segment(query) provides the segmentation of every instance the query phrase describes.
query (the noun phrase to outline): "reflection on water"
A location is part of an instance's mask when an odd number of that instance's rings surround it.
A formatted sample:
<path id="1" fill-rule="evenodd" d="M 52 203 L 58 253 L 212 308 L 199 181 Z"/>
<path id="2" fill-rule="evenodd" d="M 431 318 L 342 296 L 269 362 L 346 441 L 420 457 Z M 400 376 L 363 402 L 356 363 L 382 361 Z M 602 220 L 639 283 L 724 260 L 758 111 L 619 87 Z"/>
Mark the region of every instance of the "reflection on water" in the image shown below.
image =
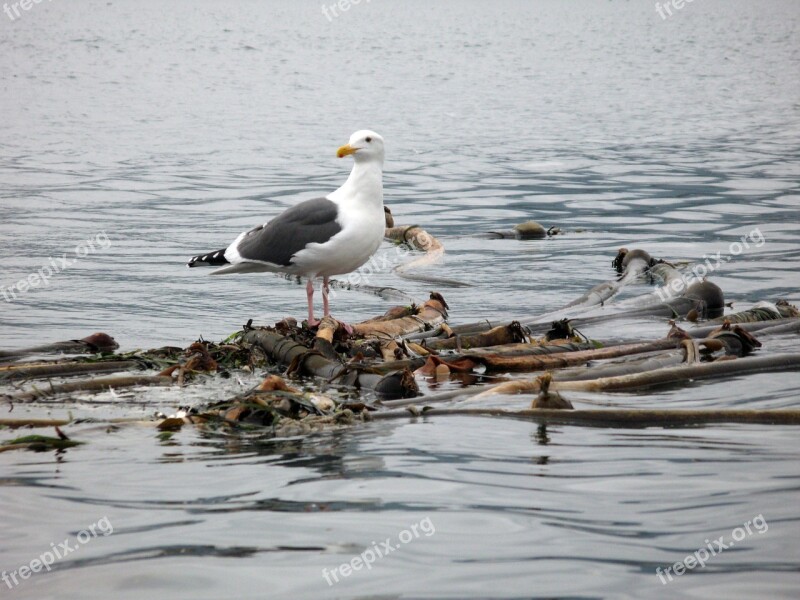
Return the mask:
<path id="1" fill-rule="evenodd" d="M 797 35 L 800 11 L 796 3 L 703 0 L 663 22 L 651 6 L 619 2 L 363 2 L 329 23 L 316 3 L 88 2 L 42 4 L 2 28 L 4 118 L 0 167 L 0 235 L 5 251 L 0 292 L 104 231 L 111 244 L 1 306 L 0 343 L 9 348 L 107 330 L 127 349 L 223 338 L 249 320 L 273 322 L 302 308 L 304 290 L 292 281 L 260 275 L 213 279 L 184 268 L 187 257 L 223 243 L 304 198 L 337 188 L 350 168 L 333 153 L 354 129 L 373 127 L 387 138 L 386 197 L 398 223 L 420 224 L 443 240 L 448 254 L 432 272 L 473 284 L 469 289 L 443 289 L 454 322 L 534 316 L 562 305 L 614 275 L 610 263 L 620 246 L 644 247 L 655 256 L 690 263 L 715 254 L 758 227 L 766 241 L 723 265 L 712 275 L 737 310 L 783 297 L 798 303 L 800 173 Z M 0 453 L 0 570 L 17 570 L 66 537 L 107 515 L 116 529 L 13 588 L 19 598 L 232 597 L 654 597 L 761 597 L 785 595 L 796 579 L 798 447 L 793 429 L 758 426 L 623 430 L 538 425 L 522 421 L 458 417 L 374 423 L 284 441 L 251 434 L 189 429 L 160 437 L 150 427 L 75 425 L 70 433 L 90 444 L 56 454 Z M 794 406 L 800 377 L 760 375 L 640 394 L 572 394 L 576 404 L 644 408 L 774 408 Z M 251 383 L 243 376 L 203 388 L 100 396 L 95 404 L 15 406 L 11 416 L 141 416 L 233 395 Z M 760 513 L 771 527 L 664 587 L 654 574 Z M 428 516 L 437 531 L 330 587 L 321 572 L 335 567 Z M 565 234 L 543 241 L 475 239 L 469 234 L 502 229 L 532 218 Z M 593 327 L 585 333 L 597 338 L 651 339 L 666 332 L 662 322 L 640 320 Z M 389 306 L 381 298 L 344 291 L 336 296 L 337 312 L 354 321 L 381 313 Z M 429 285 L 401 280 L 385 269 L 370 280 L 425 299 Z M 797 351 L 796 338 L 769 339 L 762 351 Z M 626 289 L 620 300 L 651 292 L 643 283 Z M 522 408 L 530 398 L 498 398 L 491 402 Z M 425 393 L 458 386 L 422 383 Z"/>

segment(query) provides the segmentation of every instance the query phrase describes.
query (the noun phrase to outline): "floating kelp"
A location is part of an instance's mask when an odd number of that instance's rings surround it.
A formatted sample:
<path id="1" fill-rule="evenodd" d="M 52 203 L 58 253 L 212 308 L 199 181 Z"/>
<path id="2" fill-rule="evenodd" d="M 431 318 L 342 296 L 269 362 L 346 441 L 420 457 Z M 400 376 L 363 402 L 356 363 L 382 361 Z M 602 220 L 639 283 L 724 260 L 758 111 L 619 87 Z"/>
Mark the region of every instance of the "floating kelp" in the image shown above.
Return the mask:
<path id="1" fill-rule="evenodd" d="M 574 328 L 622 319 L 626 320 L 649 317 L 682 318 L 692 312 L 700 318 L 712 318 L 722 314 L 725 308 L 723 292 L 716 284 L 707 280 L 694 282 L 683 286 L 680 294 L 648 294 L 620 309 L 607 311 L 604 303 L 620 290 L 623 285 L 637 280 L 645 271 L 650 273 L 652 269 L 661 268 L 664 273 L 672 273 L 683 281 L 675 269 L 664 262 L 658 262 L 651 268 L 643 257 L 627 264 L 632 270 L 618 282 L 608 282 L 595 286 L 582 296 L 563 307 L 540 315 L 520 318 L 519 322 L 533 333 L 543 333 L 549 329 L 553 320 L 572 315 L 584 315 L 570 320 Z M 453 327 L 446 333 L 441 327 L 431 331 L 405 336 L 413 340 L 448 337 L 452 334 L 473 335 L 487 331 L 504 324 L 488 319 Z M 601 314 L 593 314 L 599 310 L 606 310 Z M 587 309 L 595 309 L 587 314 Z"/>
<path id="2" fill-rule="evenodd" d="M 401 337 L 416 332 L 428 330 L 446 321 L 448 305 L 440 294 L 432 292 L 429 300 L 419 306 L 412 309 L 413 314 L 408 315 L 400 314 L 395 309 L 393 318 L 378 320 L 371 320 L 354 326 L 353 331 L 356 336 L 367 337 L 387 336 L 392 337 Z"/>
<path id="3" fill-rule="evenodd" d="M 338 360 L 326 356 L 318 350 L 277 331 L 268 328 L 247 330 L 241 337 L 241 342 L 246 345 L 260 347 L 274 362 L 287 366 L 289 374 L 319 377 L 329 382 L 361 389 L 371 390 L 380 397 L 391 398 L 403 398 L 417 395 L 418 389 L 409 370 L 401 370 L 386 374 L 372 372 L 363 362 Z"/>
<path id="4" fill-rule="evenodd" d="M 408 244 L 412 248 L 423 251 L 425 254 L 421 257 L 395 267 L 394 272 L 399 276 L 405 279 L 455 287 L 468 287 L 469 284 L 456 280 L 442 277 L 430 276 L 411 272 L 423 267 L 436 263 L 444 254 L 444 247 L 440 241 L 423 229 L 417 226 L 395 227 L 387 228 L 385 232 L 385 238 L 391 241 Z"/>
<path id="5" fill-rule="evenodd" d="M 363 403 L 338 403 L 326 396 L 316 393 L 308 393 L 290 385 L 281 377 L 271 374 L 261 384 L 245 393 L 225 401 L 216 402 L 161 420 L 156 427 L 163 432 L 172 432 L 180 430 L 186 424 L 205 427 L 266 428 L 270 435 L 277 437 L 289 437 L 306 434 L 335 426 L 350 425 L 362 419 L 361 413 L 374 409 Z"/>
<path id="6" fill-rule="evenodd" d="M 496 327 L 486 332 L 470 335 L 458 335 L 451 331 L 450 336 L 444 339 L 425 339 L 424 348 L 435 350 L 451 349 L 459 351 L 475 348 L 495 346 L 525 342 L 527 337 L 520 323 L 513 320 L 510 324 Z"/>
<path id="7" fill-rule="evenodd" d="M 761 342 L 750 333 L 738 325 L 731 326 L 730 322 L 725 321 L 721 327 L 708 335 L 709 339 L 717 340 L 723 343 L 727 355 L 744 356 L 751 354 L 756 349 L 762 346 Z"/>
<path id="8" fill-rule="evenodd" d="M 25 364 L 0 367 L 0 381 L 14 381 L 52 377 L 68 377 L 109 372 L 115 372 L 137 368 L 141 366 L 141 362 L 134 360 L 110 360 L 97 362 L 74 362 Z"/>
<path id="9" fill-rule="evenodd" d="M 0 452 L 15 450 L 27 450 L 40 452 L 50 450 L 62 450 L 80 445 L 84 442 L 72 440 L 60 430 L 59 426 L 55 426 L 57 437 L 44 436 L 40 435 L 31 435 L 15 438 L 0 445 Z"/>
<path id="10" fill-rule="evenodd" d="M 790 304 L 785 300 L 778 300 L 774 305 L 766 302 L 761 302 L 753 308 L 743 311 L 723 316 L 720 316 L 711 320 L 717 322 L 742 323 L 748 323 L 775 320 L 783 318 L 794 318 L 800 316 L 800 312 L 797 307 Z"/>
<path id="11" fill-rule="evenodd" d="M 572 403 L 568 400 L 564 398 L 556 391 L 550 391 L 550 385 L 552 381 L 552 376 L 549 372 L 539 377 L 540 388 L 538 396 L 536 396 L 531 404 L 531 408 L 535 409 L 552 410 L 574 410 Z"/>
<path id="12" fill-rule="evenodd" d="M 736 325 L 739 329 L 749 332 L 759 332 L 759 336 L 771 335 L 782 333 L 789 333 L 800 331 L 800 318 L 796 317 L 778 319 L 770 318 L 765 321 L 741 321 Z M 708 336 L 712 332 L 718 330 L 720 326 L 718 322 L 714 324 L 694 327 L 685 331 L 693 338 L 700 338 Z M 725 320 L 721 319 L 724 325 Z"/>
<path id="13" fill-rule="evenodd" d="M 0 351 L 0 363 L 19 359 L 28 356 L 48 354 L 84 354 L 109 353 L 119 348 L 119 344 L 108 334 L 98 332 L 79 340 L 70 340 L 11 351 Z"/>
<path id="14" fill-rule="evenodd" d="M 761 338 L 800 331 L 799 310 L 782 300 L 715 319 L 725 308 L 724 292 L 710 280 L 685 282 L 680 269 L 639 249 L 621 250 L 612 263 L 620 277 L 593 286 L 584 295 L 553 311 L 505 322 L 483 321 L 450 327 L 448 302 L 436 291 L 424 302 L 411 301 L 389 308 L 384 314 L 349 326 L 326 316 L 313 330 L 289 317 L 271 326 L 253 326 L 252 321 L 220 344 L 198 339 L 187 348 L 169 347 L 118 354 L 109 353 L 116 343 L 106 334 L 2 354 L 7 363 L 0 366 L 0 383 L 8 387 L 2 398 L 12 405 L 19 402 L 61 402 L 108 390 L 146 386 L 199 386 L 213 378 L 238 374 L 235 381 L 247 386 L 245 374 L 259 376 L 259 384 L 228 399 L 193 406 L 156 422 L 162 436 L 171 436 L 185 426 L 260 428 L 274 436 L 292 436 L 373 419 L 461 415 L 497 415 L 582 425 L 643 426 L 729 422 L 800 423 L 796 411 L 656 411 L 575 409 L 569 392 L 607 393 L 686 384 L 699 379 L 727 380 L 757 372 L 800 371 L 800 354 L 765 352 Z M 424 254 L 405 263 L 400 271 L 418 281 L 416 269 L 432 266 L 445 252 L 442 243 L 420 227 L 397 227 L 387 221 L 387 238 Z M 641 318 L 664 322 L 664 338 L 647 341 L 595 340 L 586 335 L 592 325 Z M 522 401 L 531 410 L 473 410 L 446 406 L 456 400 L 494 398 L 506 394 L 527 394 Z M 650 293 L 616 304 L 612 301 L 624 286 L 645 286 L 659 284 L 670 293 Z M 70 422 L 55 420 L 0 420 L 0 425 L 42 427 Z M 77 357 L 39 358 L 45 352 L 83 354 Z M 454 281 L 426 274 L 421 279 L 455 286 Z M 15 363 L 26 356 L 36 357 L 36 362 Z M 37 442 L 18 438 L 7 445 Z M 411 297 L 398 290 L 394 297 L 404 300 Z M 687 322 L 712 319 L 699 327 Z"/>
<path id="15" fill-rule="evenodd" d="M 750 373 L 765 372 L 794 371 L 800 370 L 800 354 L 779 354 L 775 355 L 744 358 L 653 369 L 635 374 L 576 381 L 555 381 L 550 385 L 557 391 L 586 391 L 601 392 L 632 390 L 663 385 L 673 385 L 698 379 L 745 375 Z M 538 392 L 542 389 L 540 380 L 518 380 L 501 384 L 479 394 L 475 399 L 497 394 L 513 394 L 525 392 Z"/>
<path id="16" fill-rule="evenodd" d="M 521 240 L 542 239 L 560 234 L 561 230 L 554 226 L 547 228 L 535 221 L 526 221 L 515 226 L 510 230 L 504 230 L 492 231 L 476 234 L 472 237 L 477 237 L 489 239 L 516 239 Z"/>
<path id="17" fill-rule="evenodd" d="M 619 249 L 618 253 L 612 261 L 612 265 L 617 272 L 622 275 L 631 270 L 640 271 L 644 271 L 656 265 L 659 261 L 653 258 L 649 253 L 641 249 L 630 250 L 624 247 Z M 637 265 L 632 270 L 631 265 Z"/>
<path id="18" fill-rule="evenodd" d="M 618 428 L 623 427 L 643 428 L 648 427 L 679 427 L 737 423 L 775 425 L 800 425 L 800 410 L 794 409 L 753 410 L 743 409 L 708 410 L 698 409 L 602 409 L 580 410 L 546 409 L 537 408 L 521 410 L 513 410 L 494 408 L 478 408 L 460 407 L 454 408 L 410 407 L 412 409 L 392 410 L 370 414 L 369 420 L 416 419 L 420 417 L 427 419 L 434 419 L 438 417 L 496 417 L 528 420 L 541 424 Z"/>

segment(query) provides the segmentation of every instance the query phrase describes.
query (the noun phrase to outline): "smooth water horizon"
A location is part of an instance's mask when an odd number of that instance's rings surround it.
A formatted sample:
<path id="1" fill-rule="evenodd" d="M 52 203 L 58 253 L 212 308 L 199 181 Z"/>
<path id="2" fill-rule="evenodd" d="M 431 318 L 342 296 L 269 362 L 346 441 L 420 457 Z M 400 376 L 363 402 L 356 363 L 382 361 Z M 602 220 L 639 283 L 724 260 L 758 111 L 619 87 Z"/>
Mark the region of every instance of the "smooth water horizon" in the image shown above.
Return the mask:
<path id="1" fill-rule="evenodd" d="M 708 274 L 738 311 L 781 298 L 800 305 L 800 4 L 789 0 L 668 2 L 518 1 L 258 1 L 57 1 L 10 4 L 0 15 L 0 77 L 4 118 L 0 122 L 0 349 L 14 349 L 107 331 L 124 351 L 226 338 L 250 319 L 259 325 L 306 314 L 303 284 L 269 275 L 214 277 L 185 265 L 190 256 L 224 247 L 242 231 L 268 220 L 295 203 L 330 192 L 344 182 L 352 163 L 334 154 L 355 129 L 371 128 L 386 138 L 385 199 L 398 224 L 419 224 L 443 242 L 447 253 L 425 273 L 468 282 L 469 288 L 437 288 L 450 303 L 450 324 L 534 316 L 559 308 L 597 284 L 616 277 L 610 263 L 620 247 L 637 247 L 676 264 L 702 264 L 708 257 L 728 256 Z M 798 589 L 798 438 L 793 427 L 750 425 L 631 429 L 549 426 L 509 419 L 455 417 L 373 423 L 291 439 L 274 440 L 187 428 L 166 440 L 144 427 L 75 426 L 87 444 L 61 453 L 0 452 L 0 573 L 17 572 L 67 539 L 75 551 L 0 592 L 10 598 L 452 598 L 795 597 Z M 570 395 L 576 406 L 640 408 L 788 408 L 797 405 L 800 375 L 789 371 L 631 393 Z M 258 380 L 244 374 L 206 387 L 102 394 L 70 402 L 6 405 L 14 417 L 143 417 L 238 394 Z M 594 339 L 655 339 L 667 333 L 665 320 L 634 319 L 586 329 Z M 393 302 L 356 291 L 339 291 L 334 313 L 351 323 L 384 313 Z M 529 219 L 563 232 L 547 240 L 483 239 L 474 235 L 509 228 Z M 369 285 L 393 287 L 424 301 L 432 285 L 399 278 L 390 265 L 369 276 Z M 397 549 L 346 575 L 341 567 L 388 541 Z M 682 562 L 722 536 L 730 546 L 691 568 Z M 769 338 L 761 352 L 796 352 L 797 336 Z M 483 406 L 526 408 L 531 397 L 495 397 Z M 644 283 L 626 289 L 619 301 L 654 292 Z M 396 256 L 387 242 L 378 255 Z M 16 434 L 1 429 L 3 444 Z"/>

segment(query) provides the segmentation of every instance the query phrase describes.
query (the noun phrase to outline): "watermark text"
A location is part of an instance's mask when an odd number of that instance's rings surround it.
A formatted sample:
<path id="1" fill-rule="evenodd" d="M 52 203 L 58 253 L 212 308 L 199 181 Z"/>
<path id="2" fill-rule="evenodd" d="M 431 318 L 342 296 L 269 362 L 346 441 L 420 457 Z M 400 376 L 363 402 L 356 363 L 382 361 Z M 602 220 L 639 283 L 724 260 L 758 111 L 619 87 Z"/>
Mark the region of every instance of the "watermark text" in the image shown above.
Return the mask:
<path id="1" fill-rule="evenodd" d="M 435 527 L 430 518 L 427 517 L 399 532 L 397 537 L 398 543 L 391 537 L 387 537 L 383 542 L 377 543 L 373 541 L 372 546 L 363 551 L 360 555 L 355 556 L 350 560 L 330 570 L 322 568 L 322 576 L 330 587 L 355 572 L 362 569 L 371 570 L 375 562 L 401 549 L 403 545 L 407 544 L 423 535 L 428 538 L 436 532 Z"/>
<path id="2" fill-rule="evenodd" d="M 754 247 L 759 248 L 766 243 L 766 239 L 758 227 L 757 227 L 736 241 L 731 243 L 728 250 L 728 254 L 723 255 L 721 250 L 710 256 L 703 254 L 704 261 L 694 266 L 687 277 L 671 279 L 668 284 L 655 290 L 661 301 L 666 301 L 673 297 L 682 294 L 694 281 L 702 281 L 705 277 L 745 251 Z"/>
<path id="3" fill-rule="evenodd" d="M 322 5 L 321 9 L 324 16 L 331 22 L 337 17 L 346 12 L 353 6 L 360 4 L 362 0 L 339 0 L 330 5 Z M 372 0 L 363 0 L 366 4 Z"/>
<path id="4" fill-rule="evenodd" d="M 107 536 L 112 535 L 114 528 L 106 515 L 102 519 L 77 533 L 75 540 L 67 538 L 62 542 L 57 544 L 54 542 L 50 544 L 50 550 L 44 552 L 37 558 L 32 559 L 29 563 L 21 566 L 12 572 L 2 571 L 0 578 L 10 590 L 34 574 L 45 570 L 49 572 L 55 562 L 80 549 L 81 546 L 86 544 L 99 535 Z"/>
<path id="5" fill-rule="evenodd" d="M 10 6 L 7 2 L 3 4 L 3 10 L 12 22 L 21 16 L 20 8 L 24 11 L 28 11 L 32 8 L 34 4 L 39 4 L 44 0 L 20 0 L 17 2 L 13 2 Z M 49 3 L 52 0 L 48 0 Z"/>
<path id="6" fill-rule="evenodd" d="M 762 534 L 767 532 L 769 527 L 762 513 L 746 522 L 740 527 L 733 529 L 727 542 L 724 535 L 712 541 L 704 540 L 706 546 L 702 547 L 693 553 L 688 555 L 683 559 L 664 569 L 659 566 L 656 570 L 656 574 L 663 586 L 674 580 L 672 574 L 679 576 L 700 566 L 700 568 L 705 568 L 707 560 L 734 546 L 755 532 Z"/>
<path id="7" fill-rule="evenodd" d="M 17 299 L 17 294 L 21 294 L 40 286 L 48 287 L 52 276 L 65 270 L 74 265 L 79 259 L 84 258 L 90 254 L 111 247 L 111 241 L 104 231 L 95 236 L 77 244 L 74 250 L 74 258 L 65 253 L 60 257 L 50 257 L 49 262 L 31 274 L 8 287 L 0 286 L 0 295 L 9 303 Z"/>
<path id="8" fill-rule="evenodd" d="M 662 5 L 659 1 L 655 3 L 655 11 L 661 16 L 662 20 L 666 20 L 668 16 L 672 17 L 672 7 L 677 11 L 682 9 L 688 3 L 690 3 L 694 0 L 670 0 Z"/>

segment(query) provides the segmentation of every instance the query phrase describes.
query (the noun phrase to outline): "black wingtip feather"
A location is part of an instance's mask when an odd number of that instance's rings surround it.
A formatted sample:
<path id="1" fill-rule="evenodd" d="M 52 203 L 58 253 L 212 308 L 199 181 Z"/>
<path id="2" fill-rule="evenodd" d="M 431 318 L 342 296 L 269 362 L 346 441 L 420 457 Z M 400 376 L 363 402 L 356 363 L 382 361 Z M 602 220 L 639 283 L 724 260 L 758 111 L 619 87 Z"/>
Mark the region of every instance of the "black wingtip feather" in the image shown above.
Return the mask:
<path id="1" fill-rule="evenodd" d="M 187 264 L 188 267 L 209 266 L 217 266 L 227 264 L 230 262 L 224 256 L 226 248 L 220 250 L 192 257 Z"/>

